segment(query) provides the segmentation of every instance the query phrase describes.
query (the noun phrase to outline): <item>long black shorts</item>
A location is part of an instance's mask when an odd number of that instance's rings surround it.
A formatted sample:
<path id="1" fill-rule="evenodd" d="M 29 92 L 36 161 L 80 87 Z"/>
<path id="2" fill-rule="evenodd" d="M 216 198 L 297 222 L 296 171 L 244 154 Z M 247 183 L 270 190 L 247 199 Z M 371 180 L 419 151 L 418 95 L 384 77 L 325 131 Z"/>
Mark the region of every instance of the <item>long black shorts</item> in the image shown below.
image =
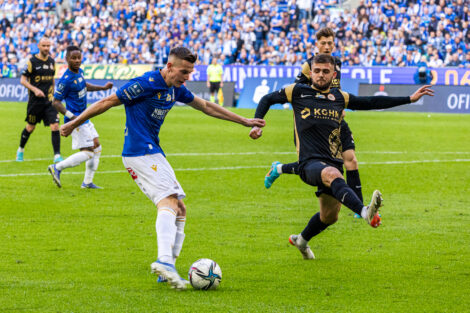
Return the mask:
<path id="1" fill-rule="evenodd" d="M 301 163 L 299 167 L 299 174 L 301 179 L 306 183 L 313 186 L 317 186 L 316 196 L 319 197 L 323 193 L 333 196 L 331 188 L 325 186 L 322 181 L 321 177 L 321 173 L 324 168 L 329 167 L 333 167 L 339 170 L 343 174 L 342 166 L 340 166 L 325 162 L 326 161 L 316 159 L 312 159 Z"/>
<path id="2" fill-rule="evenodd" d="M 341 127 L 340 138 L 342 146 L 342 151 L 353 150 L 355 150 L 355 145 L 352 133 L 347 123 L 343 120 L 342 120 L 340 125 Z"/>
<path id="3" fill-rule="evenodd" d="M 57 111 L 50 102 L 28 102 L 27 110 L 27 114 L 25 120 L 28 123 L 34 125 L 43 121 L 45 126 L 49 126 L 50 124 L 59 123 L 59 115 Z"/>
<path id="4" fill-rule="evenodd" d="M 217 92 L 218 92 L 218 91 L 220 88 L 220 82 L 210 82 L 210 93 Z"/>

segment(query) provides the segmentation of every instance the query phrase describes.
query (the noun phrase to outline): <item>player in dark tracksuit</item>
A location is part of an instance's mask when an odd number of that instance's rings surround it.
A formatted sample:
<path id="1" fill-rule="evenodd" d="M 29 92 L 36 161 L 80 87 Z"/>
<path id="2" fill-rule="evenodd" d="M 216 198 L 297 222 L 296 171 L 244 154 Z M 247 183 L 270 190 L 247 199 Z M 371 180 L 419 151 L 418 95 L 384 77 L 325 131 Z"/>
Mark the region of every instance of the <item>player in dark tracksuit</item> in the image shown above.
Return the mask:
<path id="1" fill-rule="evenodd" d="M 260 100 L 255 114 L 255 118 L 263 118 L 273 104 L 290 102 L 293 108 L 294 116 L 294 131 L 299 165 L 298 169 L 300 178 L 306 183 L 313 186 L 318 186 L 316 194 L 319 199 L 320 211 L 313 216 L 301 234 L 290 236 L 289 241 L 299 249 L 305 259 L 313 259 L 314 255 L 307 244 L 310 239 L 337 221 L 340 208 L 342 204 L 361 216 L 374 228 L 380 226 L 380 219 L 378 211 L 382 201 L 381 194 L 378 190 L 374 191 L 370 204 L 365 206 L 354 191 L 346 183 L 342 174 L 343 160 L 341 153 L 341 142 L 340 135 L 342 118 L 344 109 L 365 110 L 383 109 L 417 101 L 424 95 L 433 95 L 433 91 L 429 89 L 429 85 L 421 87 L 412 95 L 408 97 L 357 97 L 344 92 L 337 88 L 330 88 L 332 81 L 336 74 L 334 70 L 335 62 L 334 58 L 327 54 L 319 54 L 314 57 L 311 71 L 312 85 L 300 84 L 292 84 L 285 88 L 266 95 Z M 249 135 L 255 140 L 263 134 L 260 128 L 254 127 Z"/>
<path id="2" fill-rule="evenodd" d="M 352 133 L 347 123 L 342 119 L 340 134 L 342 156 L 347 175 L 346 176 L 348 185 L 352 188 L 362 202 L 363 201 L 362 188 L 358 168 L 358 164 L 355 152 L 355 145 Z M 282 174 L 298 174 L 298 162 L 283 164 L 279 162 L 273 162 L 272 166 L 265 178 L 265 187 L 269 188 L 276 179 Z M 324 53 L 331 54 L 334 49 L 334 32 L 329 28 L 323 28 L 316 33 L 317 40 L 316 45 L 320 53 Z M 302 65 L 302 69 L 296 78 L 295 83 L 301 83 L 311 85 L 310 68 L 314 55 Z M 334 57 L 335 63 L 334 69 L 336 73 L 336 77 L 332 81 L 330 88 L 341 88 L 341 69 L 342 63 L 339 58 Z"/>

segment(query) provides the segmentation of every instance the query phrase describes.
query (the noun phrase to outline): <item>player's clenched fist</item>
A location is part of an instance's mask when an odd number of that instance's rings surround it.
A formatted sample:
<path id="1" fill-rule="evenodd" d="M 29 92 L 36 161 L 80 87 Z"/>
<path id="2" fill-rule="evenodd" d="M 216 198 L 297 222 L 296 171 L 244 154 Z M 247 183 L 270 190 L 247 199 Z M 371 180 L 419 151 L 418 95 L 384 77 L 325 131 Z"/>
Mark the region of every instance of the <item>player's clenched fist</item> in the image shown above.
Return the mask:
<path id="1" fill-rule="evenodd" d="M 63 125 L 61 125 L 60 130 L 60 134 L 65 137 L 69 136 L 73 130 L 73 128 L 70 124 L 70 122 Z"/>
<path id="2" fill-rule="evenodd" d="M 252 128 L 249 134 L 249 136 L 253 139 L 257 139 L 262 136 L 262 129 L 258 127 L 257 128 L 256 126 Z"/>

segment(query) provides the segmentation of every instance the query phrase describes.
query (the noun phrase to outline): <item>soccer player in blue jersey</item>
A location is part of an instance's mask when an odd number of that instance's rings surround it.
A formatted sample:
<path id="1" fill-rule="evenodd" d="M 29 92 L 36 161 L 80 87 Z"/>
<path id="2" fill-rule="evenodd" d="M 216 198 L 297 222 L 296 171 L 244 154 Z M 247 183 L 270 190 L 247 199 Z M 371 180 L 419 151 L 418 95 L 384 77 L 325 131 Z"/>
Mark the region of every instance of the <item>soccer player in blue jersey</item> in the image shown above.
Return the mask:
<path id="1" fill-rule="evenodd" d="M 112 88 L 113 84 L 109 82 L 104 86 L 97 86 L 86 82 L 83 75 L 83 70 L 80 68 L 82 60 L 82 54 L 80 49 L 76 46 L 68 46 L 66 54 L 66 59 L 68 63 L 68 68 L 60 80 L 55 91 L 54 96 L 53 104 L 57 111 L 63 114 L 65 123 L 73 119 L 87 108 L 86 95 L 88 91 L 93 91 L 106 90 Z M 66 159 L 56 164 L 50 165 L 48 169 L 52 176 L 54 182 L 61 188 L 60 174 L 63 169 L 77 166 L 82 163 L 86 162 L 85 176 L 81 188 L 94 189 L 98 189 L 102 188 L 93 183 L 93 178 L 98 166 L 101 153 L 101 147 L 98 134 L 92 122 L 88 120 L 83 120 L 77 127 L 72 134 L 72 149 L 79 149 L 80 151 L 70 156 Z M 65 108 L 61 101 L 66 101 Z"/>
<path id="2" fill-rule="evenodd" d="M 158 211 L 157 215 L 156 226 L 158 249 L 158 258 L 151 266 L 152 271 L 166 278 L 172 287 L 178 289 L 186 289 L 187 282 L 180 277 L 174 265 L 182 247 L 185 236 L 184 229 L 186 214 L 186 208 L 182 200 L 186 195 L 177 180 L 174 172 L 159 144 L 159 132 L 166 116 L 176 101 L 183 102 L 207 115 L 241 124 L 247 127 L 264 127 L 265 123 L 262 119 L 247 119 L 213 103 L 202 99 L 194 95 L 183 85 L 189 78 L 198 57 L 188 49 L 183 47 L 176 47 L 171 50 L 167 64 L 162 70 L 149 72 L 132 80 L 122 87 L 114 94 L 93 104 L 75 119 L 61 126 L 61 134 L 66 137 L 77 127 L 89 118 L 103 113 L 114 106 L 124 104 L 126 113 L 126 123 L 124 145 L 122 156 L 124 165 L 133 179 L 144 193 L 156 206 Z"/>

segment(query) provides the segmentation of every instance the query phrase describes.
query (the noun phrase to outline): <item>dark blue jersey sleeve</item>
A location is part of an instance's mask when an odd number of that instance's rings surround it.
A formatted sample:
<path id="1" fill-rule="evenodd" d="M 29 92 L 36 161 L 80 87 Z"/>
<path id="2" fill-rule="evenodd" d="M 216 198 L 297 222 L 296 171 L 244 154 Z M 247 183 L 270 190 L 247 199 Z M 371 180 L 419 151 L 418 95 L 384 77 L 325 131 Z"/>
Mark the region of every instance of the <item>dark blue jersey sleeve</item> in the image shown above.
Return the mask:
<path id="1" fill-rule="evenodd" d="M 119 99 L 124 105 L 129 106 L 134 104 L 138 102 L 148 96 L 153 94 L 153 90 L 145 80 L 138 77 L 131 80 L 123 86 L 116 91 L 116 94 Z"/>
<path id="2" fill-rule="evenodd" d="M 175 100 L 179 102 L 185 103 L 189 103 L 193 101 L 194 99 L 194 95 L 183 85 L 179 88 L 175 88 Z"/>
<path id="3" fill-rule="evenodd" d="M 54 94 L 54 98 L 60 101 L 63 101 L 67 96 L 69 92 L 70 86 L 69 81 L 63 77 L 59 80 L 59 81 L 55 89 Z"/>

